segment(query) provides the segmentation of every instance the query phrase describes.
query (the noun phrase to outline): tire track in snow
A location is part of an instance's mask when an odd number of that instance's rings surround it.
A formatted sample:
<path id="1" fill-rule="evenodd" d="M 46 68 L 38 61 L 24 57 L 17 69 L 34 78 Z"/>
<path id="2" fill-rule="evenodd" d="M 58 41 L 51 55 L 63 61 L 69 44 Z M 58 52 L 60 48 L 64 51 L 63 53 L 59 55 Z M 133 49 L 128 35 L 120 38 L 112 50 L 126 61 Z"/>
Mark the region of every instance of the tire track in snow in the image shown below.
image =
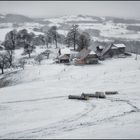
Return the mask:
<path id="1" fill-rule="evenodd" d="M 79 122 L 75 122 L 78 120 L 92 112 L 94 109 L 94 108 L 93 104 L 88 102 L 87 106 L 86 107 L 82 113 L 77 114 L 72 117 L 65 120 L 63 120 L 53 124 L 51 124 L 51 126 L 39 128 L 27 130 L 19 132 L 11 133 L 8 134 L 2 137 L 9 137 L 7 136 L 14 138 L 30 138 L 45 137 L 54 135 L 60 133 L 72 131 L 76 129 L 87 127 L 94 126 L 92 125 L 97 125 L 104 122 L 107 122 L 116 118 L 122 117 L 126 115 L 133 114 L 131 113 L 136 113 L 140 112 L 140 109 L 134 105 L 128 100 L 125 100 L 117 98 L 107 98 L 107 100 L 109 100 L 113 102 L 123 102 L 131 106 L 132 108 L 134 108 L 129 111 L 124 112 L 114 115 L 93 121 L 81 123 Z M 89 107 L 90 104 L 90 109 L 88 109 Z"/>
<path id="2" fill-rule="evenodd" d="M 54 96 L 54 97 L 40 98 L 35 99 L 23 100 L 12 101 L 4 102 L 0 102 L 0 104 L 7 104 L 18 103 L 31 102 L 39 101 L 46 100 L 55 99 L 64 98 L 68 96 Z"/>
<path id="3" fill-rule="evenodd" d="M 86 107 L 84 109 L 81 113 L 78 113 L 71 117 L 67 119 L 65 119 L 56 123 L 52 123 L 51 126 L 38 128 L 25 130 L 26 131 L 20 131 L 12 133 L 7 134 L 2 136 L 0 136 L 0 138 L 17 138 L 17 135 L 19 135 L 18 139 L 19 138 L 23 138 L 27 137 L 30 138 L 35 137 L 32 135 L 37 134 L 38 136 L 38 133 L 41 133 L 45 131 L 49 131 L 47 135 L 49 134 L 50 135 L 56 131 L 57 131 L 57 129 L 61 130 L 67 128 L 67 126 L 65 126 L 65 124 L 74 122 L 85 116 L 92 111 L 93 111 L 93 110 L 95 107 L 96 106 L 92 104 L 88 102 L 88 103 L 84 101 L 81 101 L 85 103 L 86 103 Z"/>
<path id="4" fill-rule="evenodd" d="M 131 106 L 134 110 L 134 111 L 139 112 L 140 110 L 139 108 L 131 103 L 130 100 L 128 100 L 117 98 L 106 98 L 109 100 L 113 102 L 122 102 L 126 103 Z"/>

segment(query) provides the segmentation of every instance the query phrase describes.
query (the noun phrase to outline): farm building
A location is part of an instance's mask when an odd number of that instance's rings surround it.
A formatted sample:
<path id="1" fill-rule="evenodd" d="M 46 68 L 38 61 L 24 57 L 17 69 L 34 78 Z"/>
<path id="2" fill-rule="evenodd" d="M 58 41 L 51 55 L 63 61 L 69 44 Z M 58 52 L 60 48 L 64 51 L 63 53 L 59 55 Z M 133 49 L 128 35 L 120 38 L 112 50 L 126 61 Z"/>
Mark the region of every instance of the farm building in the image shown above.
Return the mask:
<path id="1" fill-rule="evenodd" d="M 98 62 L 98 58 L 97 54 L 93 51 L 89 49 L 83 48 L 85 49 L 83 49 L 78 53 L 76 57 L 75 62 L 76 65 L 85 64 L 97 64 Z"/>
<path id="2" fill-rule="evenodd" d="M 71 52 L 69 48 L 62 48 L 64 49 L 59 49 L 58 54 L 59 52 L 58 61 L 59 59 L 59 63 L 69 63 L 70 61 L 70 56 Z"/>
<path id="3" fill-rule="evenodd" d="M 105 58 L 116 56 L 118 56 L 124 54 L 125 54 L 125 50 L 126 46 L 123 44 L 113 44 L 109 45 L 108 47 L 106 47 L 101 51 L 100 56 L 100 57 Z"/>

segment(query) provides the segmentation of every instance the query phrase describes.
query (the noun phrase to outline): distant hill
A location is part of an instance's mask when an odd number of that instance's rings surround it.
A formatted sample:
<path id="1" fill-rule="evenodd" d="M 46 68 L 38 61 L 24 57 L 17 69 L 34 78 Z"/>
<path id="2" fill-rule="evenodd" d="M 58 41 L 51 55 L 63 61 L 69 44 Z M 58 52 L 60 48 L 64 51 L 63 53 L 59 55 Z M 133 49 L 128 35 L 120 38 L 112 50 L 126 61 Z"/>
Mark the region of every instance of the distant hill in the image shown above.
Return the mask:
<path id="1" fill-rule="evenodd" d="M 3 23 L 8 23 L 9 22 L 16 23 L 14 22 L 18 23 L 29 22 L 33 22 L 34 20 L 33 19 L 26 16 L 14 14 L 10 14 L 2 15 L 1 13 L 0 18 L 0 22 Z"/>

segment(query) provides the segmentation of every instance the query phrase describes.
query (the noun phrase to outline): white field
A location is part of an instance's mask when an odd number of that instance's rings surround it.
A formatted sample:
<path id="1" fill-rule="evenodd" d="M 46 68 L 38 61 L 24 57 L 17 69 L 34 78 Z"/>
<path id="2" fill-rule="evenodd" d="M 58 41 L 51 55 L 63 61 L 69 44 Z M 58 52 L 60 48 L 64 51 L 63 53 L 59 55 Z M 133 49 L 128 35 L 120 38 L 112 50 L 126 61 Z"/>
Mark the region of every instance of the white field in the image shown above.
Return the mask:
<path id="1" fill-rule="evenodd" d="M 133 25 L 140 26 L 140 24 L 124 24 L 118 23 L 118 24 L 111 22 L 113 21 L 108 22 L 110 21 L 102 23 L 80 23 L 78 24 L 80 29 L 82 30 L 89 29 L 96 29 L 100 31 L 100 36 L 102 37 L 97 37 L 93 36 L 92 38 L 95 40 L 104 41 L 108 40 L 108 38 L 112 37 L 117 38 L 121 38 L 131 40 L 139 40 L 140 38 L 140 32 L 131 31 L 126 29 L 127 25 Z M 94 21 L 96 20 L 90 17 L 79 17 L 72 15 L 74 16 L 65 16 L 57 18 L 53 18 L 45 19 L 43 20 L 48 20 L 52 22 L 47 26 L 55 26 L 59 27 L 61 25 L 59 24 L 65 23 L 72 25 L 72 23 L 67 23 L 69 21 Z M 43 25 L 38 23 L 24 23 L 19 25 L 21 26 L 17 28 L 16 29 L 18 30 L 24 29 L 24 28 L 28 30 L 28 32 L 32 32 L 36 35 L 44 34 L 43 32 L 39 32 L 33 31 L 33 28 L 40 28 L 45 25 Z M 8 23 L 4 24 L 2 23 L 1 22 L 0 27 L 2 27 L 4 26 L 8 28 L 1 28 L 0 31 L 0 41 L 4 41 L 4 40 L 6 33 L 10 31 L 11 30 L 15 29 L 15 28 L 12 27 L 12 23 Z M 64 30 L 60 29 L 62 30 L 58 30 L 58 33 L 62 34 L 66 36 L 66 35 L 68 31 Z M 103 37 L 105 38 L 102 38 Z"/>
<path id="2" fill-rule="evenodd" d="M 16 73 L 11 74 L 7 74 L 7 77 L 18 84 L 0 89 L 0 138 L 140 138 L 140 86 L 140 56 L 138 56 L 138 60 L 136 62 L 134 54 L 132 57 L 106 60 L 99 63 L 99 65 L 93 65 L 77 66 L 71 65 L 69 66 L 61 64 L 53 64 L 51 60 L 46 60 L 40 65 L 26 65 L 25 70 L 21 70 Z M 106 91 L 108 90 L 116 90 L 120 93 L 117 95 L 110 95 L 105 99 L 92 99 L 85 101 L 69 100 L 68 97 L 69 94 L 79 95 L 83 92 L 92 93 L 96 91 Z"/>
<path id="3" fill-rule="evenodd" d="M 101 23 L 97 24 L 91 24 L 85 23 L 83 24 L 79 24 L 79 28 L 83 30 L 88 29 L 96 29 L 101 31 L 101 34 L 100 35 L 104 37 L 109 37 L 120 38 L 124 38 L 132 40 L 136 40 L 140 39 L 140 32 L 136 32 L 127 30 L 126 27 L 127 24 L 116 24 L 112 23 L 100 24 Z"/>
<path id="4" fill-rule="evenodd" d="M 38 23 L 34 23 L 30 24 L 32 23 L 25 23 L 20 25 L 22 26 L 15 28 L 11 26 L 13 25 L 9 23 L 4 25 L 7 27 L 3 28 L 0 28 L 0 42 L 3 41 L 4 41 L 5 37 L 6 34 L 12 30 L 15 29 L 18 31 L 23 29 L 27 29 L 27 30 L 29 33 L 32 32 L 36 35 L 38 35 L 42 34 L 42 35 L 45 33 L 41 32 L 37 32 L 32 29 L 34 28 L 38 28 L 42 26 L 42 25 Z M 1 23 L 0 26 L 1 27 L 5 26 Z"/>
<path id="5" fill-rule="evenodd" d="M 102 23 L 104 24 L 100 23 L 78 23 L 79 27 L 81 30 L 90 29 L 96 29 L 101 31 L 101 34 L 100 35 L 104 37 L 108 37 L 121 38 L 132 40 L 136 40 L 140 39 L 140 32 L 131 31 L 126 29 L 127 25 L 135 25 L 140 26 L 140 24 L 128 24 L 118 23 L 118 24 L 111 22 L 113 21 L 110 21 L 106 22 Z M 59 27 L 60 25 L 60 23 L 66 23 L 72 25 L 71 24 L 73 23 L 67 23 L 69 21 L 95 21 L 97 20 L 90 17 L 86 17 L 86 15 L 83 19 L 83 17 L 78 17 L 74 15 L 70 16 L 64 16 L 57 18 L 55 18 L 45 19 L 50 21 L 53 22 L 49 24 L 49 26 L 53 26 L 54 25 Z M 98 38 L 94 37 L 94 40 L 97 40 L 106 41 L 106 39 L 101 39 L 99 36 Z M 60 32 L 65 35 L 65 31 L 63 31 L 61 30 Z"/>

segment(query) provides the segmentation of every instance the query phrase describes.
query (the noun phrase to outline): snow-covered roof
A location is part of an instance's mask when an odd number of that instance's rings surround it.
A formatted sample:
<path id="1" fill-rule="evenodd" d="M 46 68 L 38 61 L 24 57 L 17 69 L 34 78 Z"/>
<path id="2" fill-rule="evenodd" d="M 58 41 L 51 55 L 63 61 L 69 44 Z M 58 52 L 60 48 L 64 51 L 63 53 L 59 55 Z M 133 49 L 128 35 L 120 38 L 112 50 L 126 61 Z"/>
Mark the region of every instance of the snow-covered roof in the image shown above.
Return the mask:
<path id="1" fill-rule="evenodd" d="M 97 46 L 100 48 L 98 49 L 103 49 L 105 47 L 101 46 Z"/>
<path id="2" fill-rule="evenodd" d="M 61 49 L 61 54 L 70 54 L 71 52 L 69 48 L 65 48 Z"/>
<path id="3" fill-rule="evenodd" d="M 93 51 L 89 51 L 91 52 L 89 54 L 93 55 L 91 54 L 97 54 Z"/>
<path id="4" fill-rule="evenodd" d="M 123 44 L 113 44 L 114 47 L 120 48 L 124 48 L 127 47 Z"/>
<path id="5" fill-rule="evenodd" d="M 59 58 L 60 59 L 66 60 L 70 58 L 66 55 L 60 55 Z"/>

